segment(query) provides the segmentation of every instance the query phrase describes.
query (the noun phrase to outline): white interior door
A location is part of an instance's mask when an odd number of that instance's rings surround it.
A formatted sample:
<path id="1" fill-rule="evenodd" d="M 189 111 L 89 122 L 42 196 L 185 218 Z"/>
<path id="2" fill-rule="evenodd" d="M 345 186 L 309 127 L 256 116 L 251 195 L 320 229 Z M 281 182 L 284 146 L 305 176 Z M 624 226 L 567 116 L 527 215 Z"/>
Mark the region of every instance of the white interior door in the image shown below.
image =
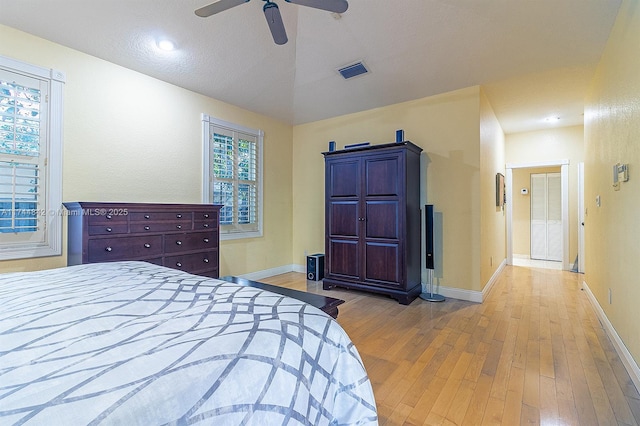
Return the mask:
<path id="1" fill-rule="evenodd" d="M 560 173 L 541 173 L 531 175 L 531 251 L 530 255 L 531 259 L 543 260 L 562 261 L 563 240 L 561 179 Z"/>

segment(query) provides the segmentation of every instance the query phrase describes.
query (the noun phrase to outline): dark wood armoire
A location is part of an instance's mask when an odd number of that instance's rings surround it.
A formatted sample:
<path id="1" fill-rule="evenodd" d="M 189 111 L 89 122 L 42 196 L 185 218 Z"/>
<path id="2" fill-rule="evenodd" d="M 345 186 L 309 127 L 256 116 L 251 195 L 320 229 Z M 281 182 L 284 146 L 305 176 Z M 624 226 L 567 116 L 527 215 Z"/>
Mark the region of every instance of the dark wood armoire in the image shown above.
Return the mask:
<path id="1" fill-rule="evenodd" d="M 325 152 L 325 274 L 322 288 L 329 289 L 336 286 L 387 294 L 403 304 L 410 304 L 421 292 L 421 221 L 420 198 L 420 154 L 422 149 L 409 141 Z"/>

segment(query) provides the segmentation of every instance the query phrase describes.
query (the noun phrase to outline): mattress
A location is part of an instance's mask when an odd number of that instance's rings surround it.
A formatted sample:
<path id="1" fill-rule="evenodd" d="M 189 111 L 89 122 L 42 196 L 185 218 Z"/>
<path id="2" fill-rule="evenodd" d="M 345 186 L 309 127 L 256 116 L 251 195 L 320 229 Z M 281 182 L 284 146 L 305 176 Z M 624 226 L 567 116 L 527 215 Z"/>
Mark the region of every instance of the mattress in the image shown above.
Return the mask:
<path id="1" fill-rule="evenodd" d="M 377 424 L 375 400 L 366 371 L 355 346 L 337 322 L 320 310 L 297 300 L 258 289 L 198 276 L 143 262 L 113 262 L 81 265 L 44 271 L 0 274 L 0 424 L 90 425 L 95 424 L 146 425 L 175 424 L 252 425 L 362 425 Z"/>

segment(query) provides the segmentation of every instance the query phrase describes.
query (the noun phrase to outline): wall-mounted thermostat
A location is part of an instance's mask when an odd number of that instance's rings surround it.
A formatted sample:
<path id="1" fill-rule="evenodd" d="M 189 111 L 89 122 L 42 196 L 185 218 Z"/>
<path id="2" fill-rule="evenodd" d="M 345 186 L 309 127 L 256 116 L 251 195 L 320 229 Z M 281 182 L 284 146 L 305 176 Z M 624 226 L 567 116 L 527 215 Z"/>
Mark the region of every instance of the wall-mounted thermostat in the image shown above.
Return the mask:
<path id="1" fill-rule="evenodd" d="M 520 193 L 523 195 L 528 195 L 529 191 L 528 188 L 521 188 Z"/>
<path id="2" fill-rule="evenodd" d="M 628 164 L 622 164 L 618 163 L 613 166 L 613 184 L 614 190 L 618 191 L 620 188 L 620 182 L 627 182 L 629 179 Z"/>

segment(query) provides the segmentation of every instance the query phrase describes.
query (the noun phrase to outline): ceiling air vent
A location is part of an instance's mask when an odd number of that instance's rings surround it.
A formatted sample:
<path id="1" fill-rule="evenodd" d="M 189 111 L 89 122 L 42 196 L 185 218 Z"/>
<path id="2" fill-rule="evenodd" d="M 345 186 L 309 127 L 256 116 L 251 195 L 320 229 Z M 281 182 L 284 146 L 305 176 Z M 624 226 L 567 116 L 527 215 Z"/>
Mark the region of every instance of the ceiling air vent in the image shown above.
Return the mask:
<path id="1" fill-rule="evenodd" d="M 342 68 L 337 71 L 342 75 L 344 79 L 349 79 L 363 74 L 368 73 L 368 69 L 366 67 L 363 62 L 358 62 Z"/>

